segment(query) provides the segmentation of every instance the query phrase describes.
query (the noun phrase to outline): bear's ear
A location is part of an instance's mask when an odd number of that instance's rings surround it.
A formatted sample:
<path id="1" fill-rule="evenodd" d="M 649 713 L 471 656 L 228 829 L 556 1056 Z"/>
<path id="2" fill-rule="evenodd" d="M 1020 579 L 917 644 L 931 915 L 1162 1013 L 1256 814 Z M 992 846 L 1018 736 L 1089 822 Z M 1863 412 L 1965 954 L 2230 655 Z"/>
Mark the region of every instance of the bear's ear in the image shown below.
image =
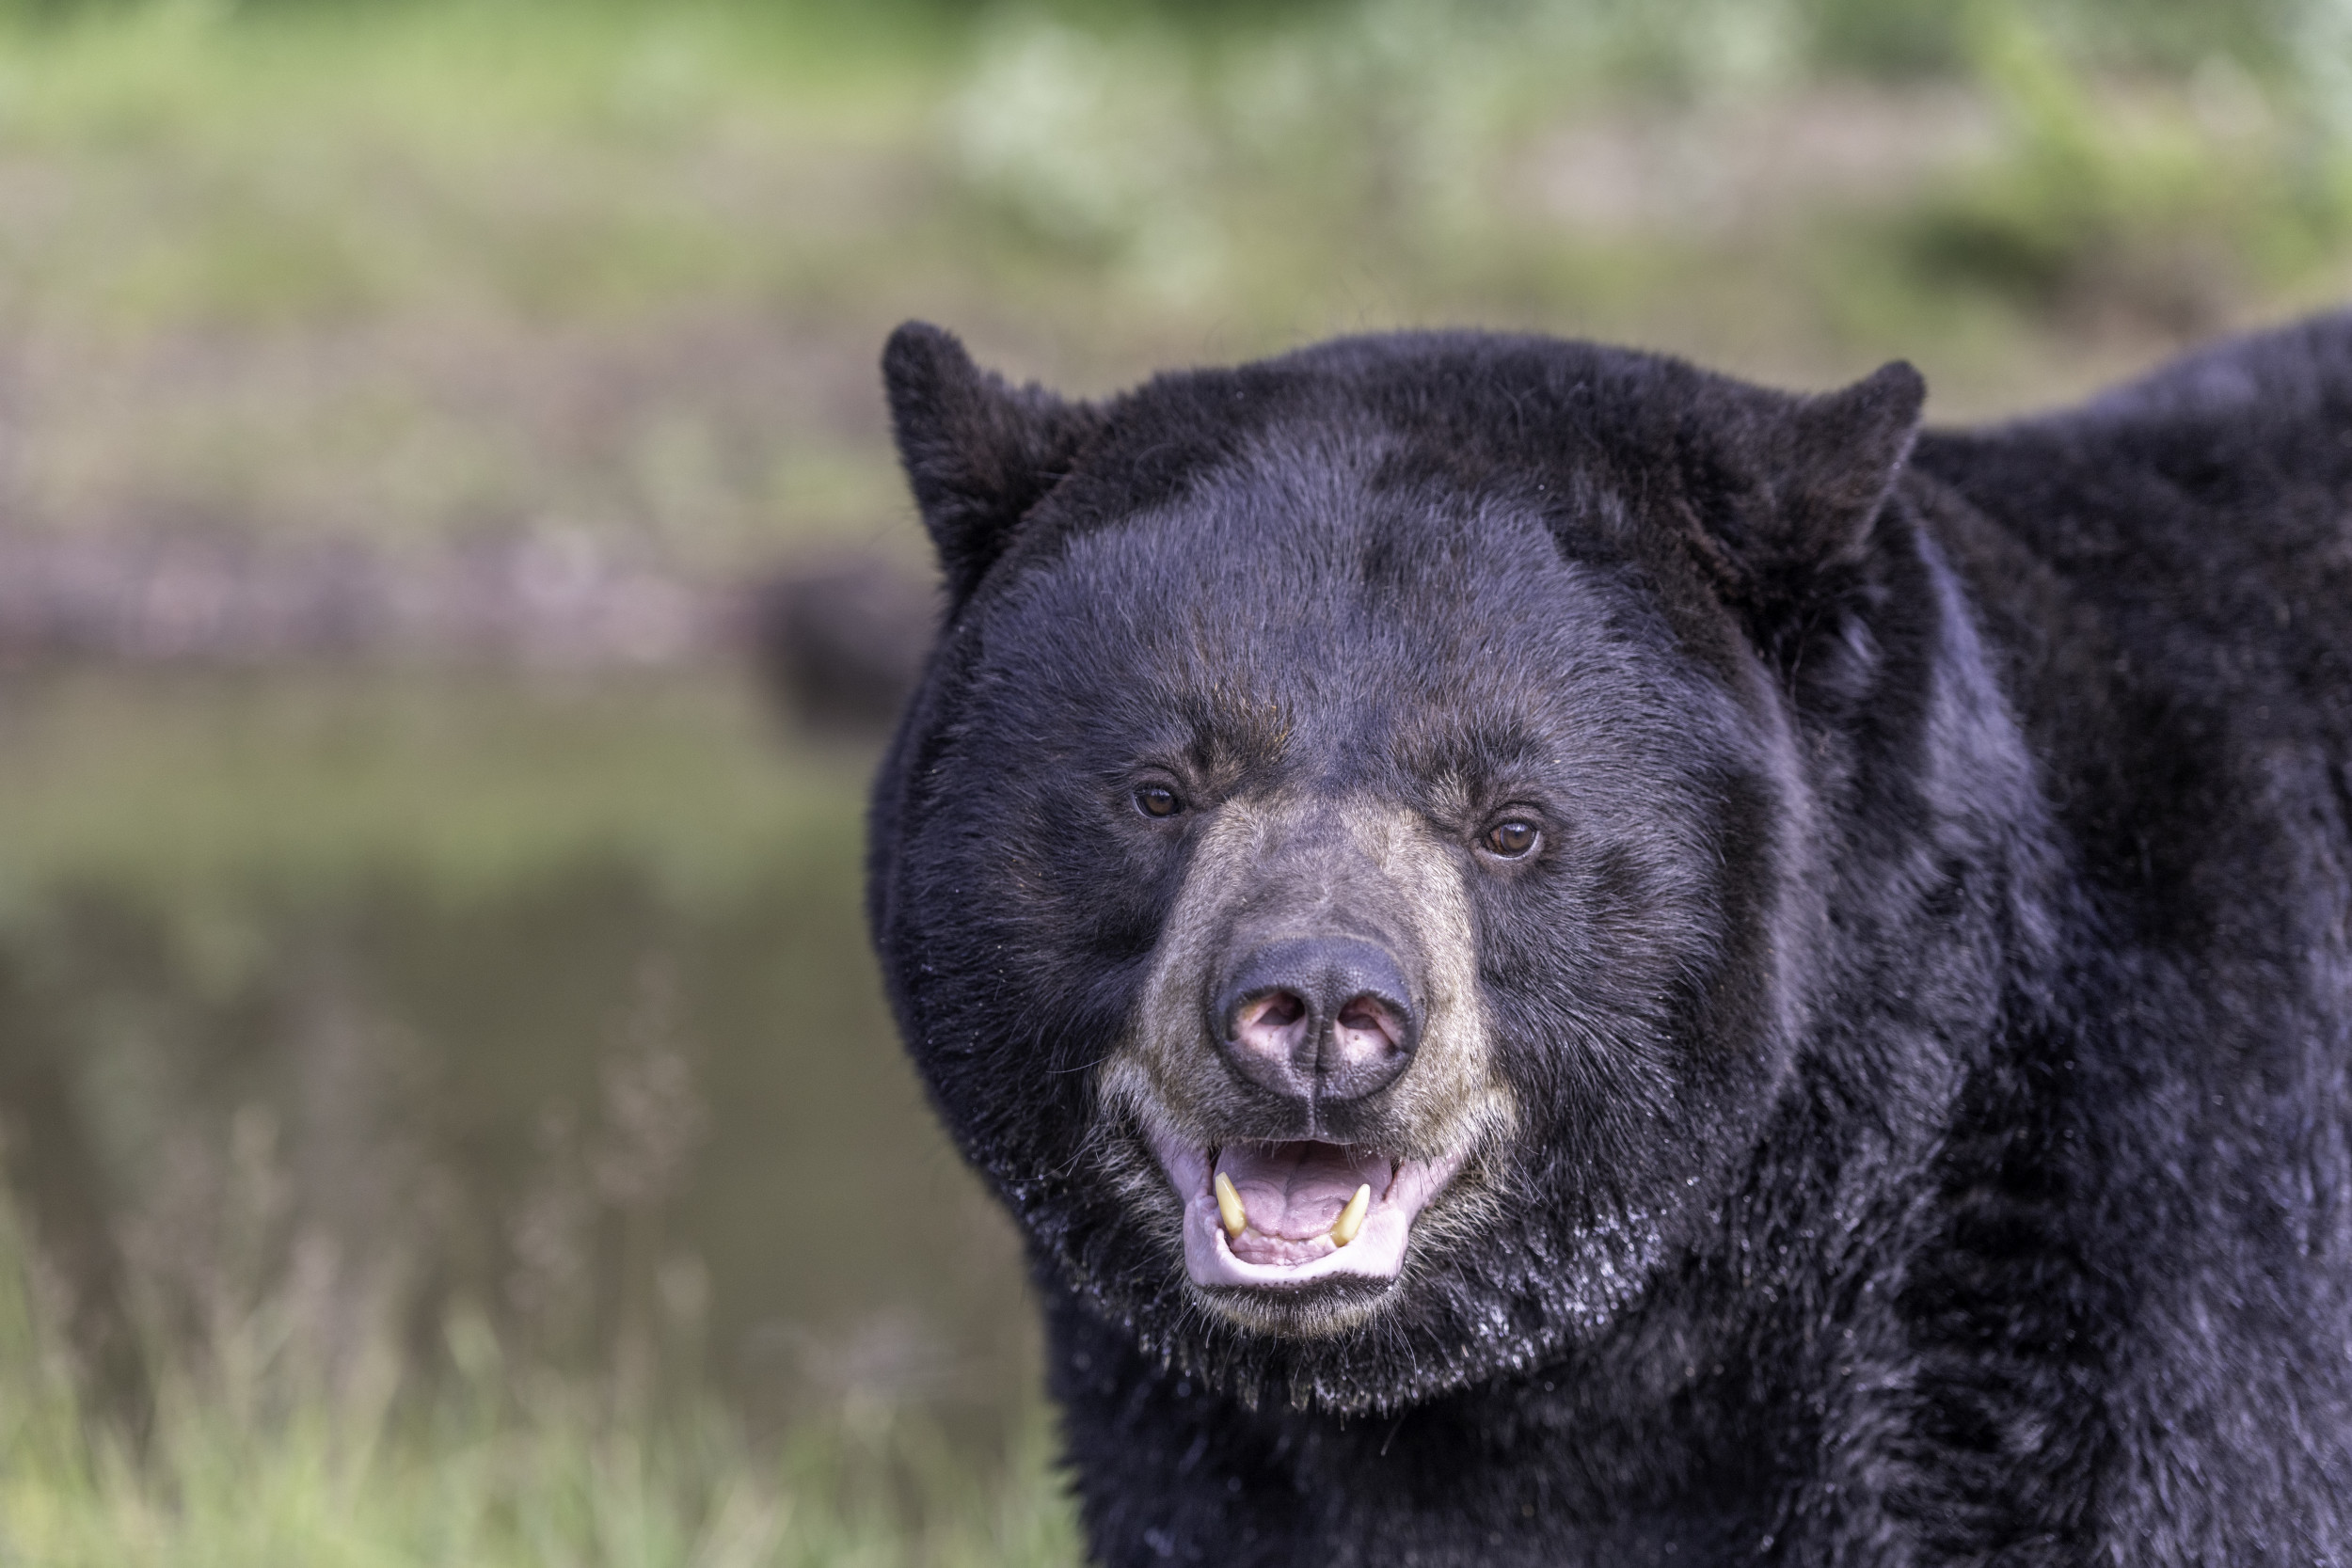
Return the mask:
<path id="1" fill-rule="evenodd" d="M 1789 400 L 1770 417 L 1745 430 L 1738 463 L 1751 485 L 1745 503 L 1732 507 L 1717 530 L 1736 567 L 1737 594 L 1757 610 L 1782 610 L 1807 597 L 1806 587 L 1825 569 L 1858 562 L 1915 440 L 1926 389 L 1922 376 L 1908 362 L 1893 361 L 1851 386 L 1828 393 Z"/>
<path id="2" fill-rule="evenodd" d="M 922 517 L 939 556 L 952 605 L 969 596 L 1025 515 L 1067 474 L 1079 449 L 1099 426 L 1099 415 L 1089 404 L 1066 401 L 1032 384 L 1016 389 L 977 367 L 955 337 L 929 324 L 909 321 L 892 333 L 881 362 L 898 448 Z"/>
<path id="3" fill-rule="evenodd" d="M 1860 551 L 1916 439 L 1926 391 L 1925 380 L 1910 363 L 1897 359 L 1848 388 L 1804 400 L 1793 422 L 1788 487 L 1782 501 L 1784 516 L 1804 533 L 1803 546 L 1815 560 L 1850 559 Z"/>

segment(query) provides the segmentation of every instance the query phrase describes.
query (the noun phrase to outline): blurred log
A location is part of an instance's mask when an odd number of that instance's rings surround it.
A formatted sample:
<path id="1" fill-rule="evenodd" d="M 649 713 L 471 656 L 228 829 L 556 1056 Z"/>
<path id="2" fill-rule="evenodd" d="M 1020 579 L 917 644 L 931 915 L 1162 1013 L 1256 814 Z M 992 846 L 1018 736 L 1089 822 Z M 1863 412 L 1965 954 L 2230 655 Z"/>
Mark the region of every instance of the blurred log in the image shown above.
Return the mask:
<path id="1" fill-rule="evenodd" d="M 584 533 L 546 531 L 474 546 L 398 555 L 355 544 L 262 546 L 235 538 L 0 536 L 0 660 L 20 663 L 63 658 L 246 664 L 323 657 L 454 658 L 554 666 L 657 665 L 709 657 L 724 633 L 728 592 L 616 550 Z"/>
<path id="2" fill-rule="evenodd" d="M 937 592 L 925 578 L 888 562 L 866 559 L 781 572 L 755 589 L 750 598 L 750 641 L 766 685 L 787 713 L 814 732 L 873 739 L 887 735 L 917 681 L 939 618 Z"/>
<path id="3" fill-rule="evenodd" d="M 695 581 L 645 562 L 623 559 L 579 534 L 528 535 L 491 546 L 399 559 L 356 546 L 258 546 L 239 541 L 12 537 L 0 531 L 0 666 L 90 659 L 138 664 L 264 665 L 307 658 L 466 660 L 540 667 L 662 666 L 749 654 L 774 701 L 794 720 L 817 733 L 867 740 L 886 734 L 914 687 L 938 621 L 937 593 L 926 575 L 872 556 L 787 566 L 746 585 Z"/>

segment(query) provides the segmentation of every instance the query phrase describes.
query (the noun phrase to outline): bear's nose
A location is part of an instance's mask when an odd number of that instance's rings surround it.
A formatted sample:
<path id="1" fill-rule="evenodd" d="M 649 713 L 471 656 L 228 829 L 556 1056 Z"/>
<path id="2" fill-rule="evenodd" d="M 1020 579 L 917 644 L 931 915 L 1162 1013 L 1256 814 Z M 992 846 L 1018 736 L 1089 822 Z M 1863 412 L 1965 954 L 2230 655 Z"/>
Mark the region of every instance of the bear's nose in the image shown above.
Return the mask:
<path id="1" fill-rule="evenodd" d="M 1270 942 L 1243 956 L 1213 1003 L 1220 1050 L 1241 1078 L 1290 1100 L 1338 1104 L 1365 1098 L 1393 1081 L 1409 1063 L 1418 1044 L 1418 1023 L 1402 974 L 1387 952 L 1373 942 L 1352 938 L 1303 938 Z"/>

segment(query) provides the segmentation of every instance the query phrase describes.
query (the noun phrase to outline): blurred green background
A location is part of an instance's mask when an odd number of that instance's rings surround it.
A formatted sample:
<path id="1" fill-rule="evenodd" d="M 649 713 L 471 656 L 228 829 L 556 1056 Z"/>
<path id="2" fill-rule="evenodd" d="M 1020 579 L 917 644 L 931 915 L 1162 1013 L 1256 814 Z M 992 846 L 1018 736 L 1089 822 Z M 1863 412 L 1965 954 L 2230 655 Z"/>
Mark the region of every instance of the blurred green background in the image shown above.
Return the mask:
<path id="1" fill-rule="evenodd" d="M 935 1132 L 891 1037 L 856 909 L 862 781 L 925 610 L 922 542 L 897 483 L 872 364 L 903 317 L 945 323 L 1009 374 L 1101 393 L 1152 372 L 1398 325 L 1518 326 L 1660 347 L 1788 386 L 1826 387 L 1900 355 L 1928 373 L 1933 419 L 1971 420 L 2062 401 L 2201 339 L 2334 303 L 2352 277 L 2352 0 L 1957 5 L 1932 0 L 1304 0 L 1284 4 L 767 0 L 22 0 L 0 8 L 0 1564 L 1071 1562 L 1015 1240 Z"/>

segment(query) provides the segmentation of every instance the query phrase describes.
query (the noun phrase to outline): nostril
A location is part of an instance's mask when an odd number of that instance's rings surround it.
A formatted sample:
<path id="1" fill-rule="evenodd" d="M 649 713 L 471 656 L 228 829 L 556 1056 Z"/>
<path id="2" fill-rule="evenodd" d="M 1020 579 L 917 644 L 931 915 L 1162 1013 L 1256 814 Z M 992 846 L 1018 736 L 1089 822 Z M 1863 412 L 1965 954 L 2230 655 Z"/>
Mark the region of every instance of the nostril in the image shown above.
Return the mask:
<path id="1" fill-rule="evenodd" d="M 1364 992 L 1343 1003 L 1334 1018 L 1331 1038 L 1321 1066 L 1329 1082 L 1325 1092 L 1343 1095 L 1365 1093 L 1391 1076 L 1407 1053 L 1407 1031 L 1398 1012 L 1381 997 Z"/>
<path id="2" fill-rule="evenodd" d="M 1233 1033 L 1235 1038 L 1257 1029 L 1281 1030 L 1298 1022 L 1306 1016 L 1308 1006 L 1304 999 L 1288 990 L 1277 990 L 1243 1003 L 1234 1019 Z"/>
<path id="3" fill-rule="evenodd" d="M 1277 989 L 1241 998 L 1227 1013 L 1226 1038 L 1229 1049 L 1239 1057 L 1253 1063 L 1252 1075 L 1268 1075 L 1285 1086 L 1295 1070 L 1312 1071 L 1311 1006 L 1306 998 L 1288 989 Z"/>
<path id="4" fill-rule="evenodd" d="M 1335 1021 L 1340 1028 L 1360 1034 L 1378 1036 L 1391 1045 L 1401 1044 L 1405 1032 L 1401 1022 L 1391 1009 L 1379 998 L 1367 994 L 1349 1000 L 1340 1010 Z"/>

